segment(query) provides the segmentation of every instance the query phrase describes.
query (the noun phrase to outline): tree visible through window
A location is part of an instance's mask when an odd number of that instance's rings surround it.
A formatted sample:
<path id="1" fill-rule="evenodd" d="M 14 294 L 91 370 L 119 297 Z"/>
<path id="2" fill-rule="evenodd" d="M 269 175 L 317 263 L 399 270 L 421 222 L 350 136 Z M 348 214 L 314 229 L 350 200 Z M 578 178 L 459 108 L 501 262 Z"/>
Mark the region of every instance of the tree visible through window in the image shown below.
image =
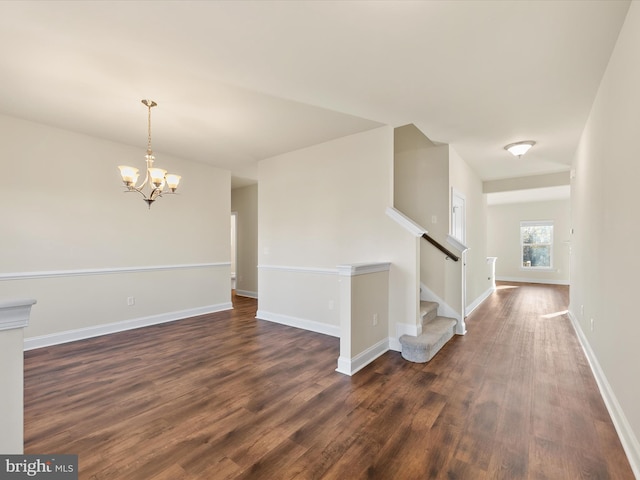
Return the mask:
<path id="1" fill-rule="evenodd" d="M 536 222 L 524 221 L 520 223 L 521 252 L 522 268 L 528 269 L 529 268 L 552 268 L 553 262 L 553 221 L 540 221 Z"/>

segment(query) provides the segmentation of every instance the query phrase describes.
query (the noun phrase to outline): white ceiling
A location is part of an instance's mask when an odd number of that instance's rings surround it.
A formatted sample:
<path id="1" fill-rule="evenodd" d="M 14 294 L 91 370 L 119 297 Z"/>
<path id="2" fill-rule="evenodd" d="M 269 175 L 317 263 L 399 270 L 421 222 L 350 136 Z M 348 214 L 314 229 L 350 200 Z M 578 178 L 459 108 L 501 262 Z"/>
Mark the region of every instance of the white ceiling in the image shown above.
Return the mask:
<path id="1" fill-rule="evenodd" d="M 160 166 L 162 153 L 217 165 L 244 179 L 255 179 L 257 160 L 386 124 L 396 127 L 413 123 L 435 142 L 450 143 L 484 180 L 554 172 L 567 170 L 630 2 L 626 0 L 510 1 L 267 1 L 5 1 L 0 2 L 0 112 L 141 147 L 141 165 L 146 144 L 146 110 L 139 100 L 149 97 L 160 104 L 153 112 L 153 145 Z M 513 141 L 532 139 L 538 143 L 519 161 L 502 148 Z"/>

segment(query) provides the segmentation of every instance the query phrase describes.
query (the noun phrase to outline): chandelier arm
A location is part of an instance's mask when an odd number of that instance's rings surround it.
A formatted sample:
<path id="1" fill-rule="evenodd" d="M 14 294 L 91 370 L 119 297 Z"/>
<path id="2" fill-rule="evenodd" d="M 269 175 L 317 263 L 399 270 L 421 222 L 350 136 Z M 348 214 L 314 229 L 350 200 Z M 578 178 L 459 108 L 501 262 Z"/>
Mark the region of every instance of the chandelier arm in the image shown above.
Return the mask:
<path id="1" fill-rule="evenodd" d="M 149 182 L 150 183 L 149 165 L 147 164 L 146 172 L 144 180 L 138 187 L 134 187 L 137 189 L 141 189 L 140 190 Z"/>
<path id="2" fill-rule="evenodd" d="M 142 188 L 136 187 L 132 187 L 128 190 L 131 192 L 135 192 L 134 191 L 138 193 L 143 196 L 144 199 L 147 199 L 147 197 L 145 193 L 140 189 Z"/>

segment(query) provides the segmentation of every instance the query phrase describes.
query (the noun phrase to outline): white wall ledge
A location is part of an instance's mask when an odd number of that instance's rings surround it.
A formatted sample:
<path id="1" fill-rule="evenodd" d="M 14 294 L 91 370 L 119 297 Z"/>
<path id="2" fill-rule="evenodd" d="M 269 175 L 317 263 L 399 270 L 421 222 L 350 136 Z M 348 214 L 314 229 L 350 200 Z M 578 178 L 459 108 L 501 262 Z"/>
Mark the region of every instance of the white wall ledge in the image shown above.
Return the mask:
<path id="1" fill-rule="evenodd" d="M 267 271 L 280 271 L 298 273 L 303 273 L 327 275 L 335 275 L 339 272 L 334 268 L 305 267 L 292 266 L 280 265 L 267 265 L 263 264 L 256 267 L 260 270 Z"/>
<path id="2" fill-rule="evenodd" d="M 15 299 L 11 300 L 0 300 L 0 330 L 6 330 L 18 328 L 25 328 L 28 324 L 31 307 L 36 303 L 35 299 Z"/>
<path id="3" fill-rule="evenodd" d="M 466 251 L 470 248 L 461 242 L 456 238 L 449 234 L 448 233 L 446 242 L 453 246 L 461 252 L 465 252 Z"/>
<path id="4" fill-rule="evenodd" d="M 354 276 L 382 272 L 390 270 L 391 262 L 377 262 L 375 263 L 360 263 L 354 264 L 338 265 L 337 269 L 340 276 Z"/>
<path id="5" fill-rule="evenodd" d="M 427 230 L 402 213 L 398 210 L 392 207 L 388 207 L 386 210 L 386 214 L 413 235 L 417 237 L 421 237 L 424 233 L 428 233 Z"/>

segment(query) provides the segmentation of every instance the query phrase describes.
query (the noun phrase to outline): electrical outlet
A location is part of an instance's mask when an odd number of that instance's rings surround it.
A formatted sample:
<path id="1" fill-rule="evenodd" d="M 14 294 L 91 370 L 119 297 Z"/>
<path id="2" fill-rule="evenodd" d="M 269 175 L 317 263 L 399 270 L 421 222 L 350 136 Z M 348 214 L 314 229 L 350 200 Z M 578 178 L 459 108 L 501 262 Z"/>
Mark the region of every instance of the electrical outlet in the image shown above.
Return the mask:
<path id="1" fill-rule="evenodd" d="M 129 297 L 127 297 L 127 305 L 130 306 L 134 306 L 135 304 L 135 297 L 131 296 Z"/>
<path id="2" fill-rule="evenodd" d="M 436 215 L 432 215 L 431 220 L 432 224 L 436 224 L 437 222 L 437 217 Z"/>
<path id="3" fill-rule="evenodd" d="M 590 331 L 593 332 L 594 330 L 594 320 L 592 317 L 590 320 Z"/>
<path id="4" fill-rule="evenodd" d="M 329 310 L 333 310 L 334 308 L 334 300 L 329 300 L 328 305 Z"/>
<path id="5" fill-rule="evenodd" d="M 378 315 L 379 314 L 375 313 L 373 315 L 373 321 L 372 319 L 373 325 L 373 326 L 377 326 L 378 322 Z"/>

